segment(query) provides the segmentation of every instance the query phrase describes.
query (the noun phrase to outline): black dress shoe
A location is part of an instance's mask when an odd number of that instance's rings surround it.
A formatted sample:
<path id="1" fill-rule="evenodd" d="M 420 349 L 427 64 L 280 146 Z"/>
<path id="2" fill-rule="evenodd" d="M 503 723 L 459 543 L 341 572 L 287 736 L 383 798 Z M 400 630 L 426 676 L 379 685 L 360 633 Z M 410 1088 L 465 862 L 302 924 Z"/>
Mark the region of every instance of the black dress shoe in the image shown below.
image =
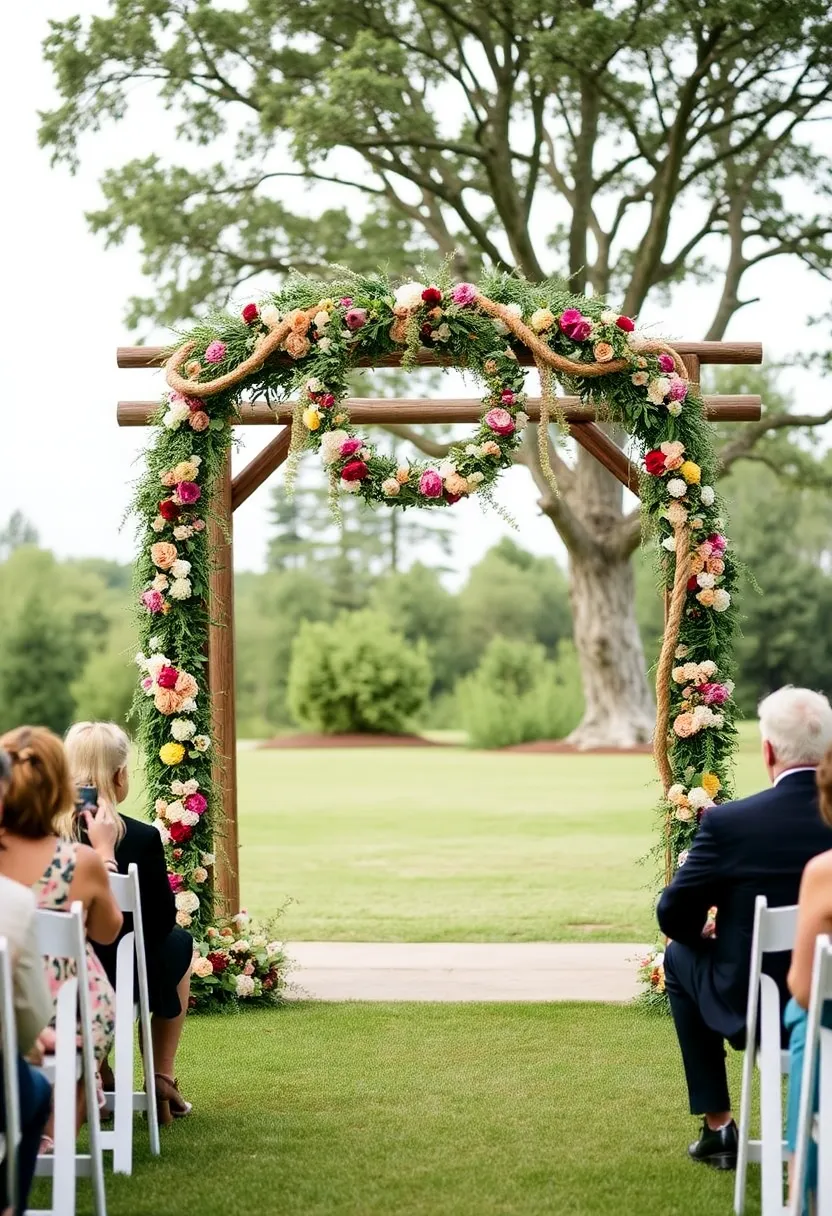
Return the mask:
<path id="1" fill-rule="evenodd" d="M 736 1168 L 738 1149 L 738 1136 L 736 1123 L 732 1120 L 729 1124 L 718 1130 L 713 1130 L 708 1127 L 707 1121 L 703 1120 L 702 1132 L 699 1139 L 689 1146 L 688 1153 L 693 1160 L 721 1170 L 732 1170 Z"/>

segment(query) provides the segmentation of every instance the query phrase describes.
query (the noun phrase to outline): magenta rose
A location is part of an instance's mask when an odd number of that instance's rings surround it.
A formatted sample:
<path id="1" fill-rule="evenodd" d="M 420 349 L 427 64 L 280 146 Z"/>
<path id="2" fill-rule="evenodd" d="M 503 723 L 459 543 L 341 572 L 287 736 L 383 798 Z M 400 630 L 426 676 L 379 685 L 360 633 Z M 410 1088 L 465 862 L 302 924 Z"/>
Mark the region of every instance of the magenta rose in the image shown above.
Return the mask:
<path id="1" fill-rule="evenodd" d="M 588 338 L 591 331 L 591 320 L 583 315 L 578 309 L 572 308 L 564 311 L 559 320 L 560 328 L 565 335 L 574 341 L 579 342 L 584 341 Z"/>
<path id="2" fill-rule="evenodd" d="M 203 814 L 206 810 L 208 805 L 207 800 L 203 794 L 197 792 L 187 796 L 182 802 L 186 810 L 199 815 Z"/>
<path id="3" fill-rule="evenodd" d="M 367 310 L 363 308 L 357 308 L 351 307 L 346 313 L 344 320 L 348 328 L 353 331 L 360 329 L 367 322 L 368 314 Z"/>
<path id="4" fill-rule="evenodd" d="M 168 878 L 170 889 L 175 894 L 183 890 L 185 884 L 182 876 L 176 873 L 169 873 Z"/>
<path id="5" fill-rule="evenodd" d="M 367 477 L 369 470 L 367 464 L 361 460 L 353 460 L 346 464 L 341 472 L 341 479 L 350 482 L 360 481 Z"/>
<path id="6" fill-rule="evenodd" d="M 353 306 L 353 297 L 343 297 L 339 299 L 339 305 L 343 308 L 347 309 Z"/>
<path id="7" fill-rule="evenodd" d="M 474 304 L 477 296 L 477 288 L 472 283 L 459 283 L 451 290 L 451 297 L 454 303 L 464 307 L 470 306 Z"/>
<path id="8" fill-rule="evenodd" d="M 177 484 L 175 490 L 176 496 L 181 504 L 186 505 L 190 505 L 198 501 L 201 496 L 201 489 L 195 482 L 189 481 L 182 481 Z"/>
<path id="9" fill-rule="evenodd" d="M 150 613 L 155 614 L 162 611 L 164 604 L 164 600 L 162 594 L 156 590 L 148 590 L 143 593 L 141 597 L 141 601 L 144 606 Z"/>
<path id="10" fill-rule="evenodd" d="M 508 406 L 514 405 L 516 400 L 514 392 L 507 388 L 501 392 L 501 401 L 503 405 Z"/>
<path id="11" fill-rule="evenodd" d="M 675 362 L 671 355 L 667 353 L 661 353 L 658 357 L 657 361 L 661 370 L 666 373 L 672 373 L 675 369 Z"/>
<path id="12" fill-rule="evenodd" d="M 343 457 L 348 457 L 353 455 L 360 450 L 363 445 L 361 439 L 355 437 L 351 437 L 343 442 L 339 449 L 339 454 Z"/>
<path id="13" fill-rule="evenodd" d="M 225 343 L 215 340 L 210 343 L 205 352 L 205 361 L 214 364 L 222 362 L 225 357 L 227 348 Z"/>
<path id="14" fill-rule="evenodd" d="M 172 666 L 167 665 L 161 668 L 156 678 L 157 685 L 161 688 L 171 689 L 175 688 L 179 675 L 179 671 Z"/>
<path id="15" fill-rule="evenodd" d="M 327 392 L 320 395 L 318 403 L 322 408 L 331 408 L 335 403 L 335 396 L 331 393 Z"/>
<path id="16" fill-rule="evenodd" d="M 706 683 L 700 687 L 699 691 L 705 704 L 708 705 L 723 705 L 730 699 L 730 692 L 726 685 L 719 683 Z"/>
<path id="17" fill-rule="evenodd" d="M 680 378 L 682 377 L 676 377 L 671 380 L 669 395 L 671 401 L 683 401 L 686 397 L 688 393 L 688 383 Z"/>
<path id="18" fill-rule="evenodd" d="M 439 473 L 431 469 L 427 469 L 421 474 L 419 482 L 419 490 L 422 495 L 429 498 L 435 498 L 442 497 L 443 493 L 443 483 Z"/>
<path id="19" fill-rule="evenodd" d="M 514 420 L 507 410 L 500 408 L 492 408 L 485 416 L 485 423 L 494 433 L 504 436 L 512 434 L 516 429 Z"/>
<path id="20" fill-rule="evenodd" d="M 723 536 L 719 534 L 713 534 L 706 539 L 711 546 L 712 552 L 717 555 L 721 555 L 727 547 L 727 539 Z"/>

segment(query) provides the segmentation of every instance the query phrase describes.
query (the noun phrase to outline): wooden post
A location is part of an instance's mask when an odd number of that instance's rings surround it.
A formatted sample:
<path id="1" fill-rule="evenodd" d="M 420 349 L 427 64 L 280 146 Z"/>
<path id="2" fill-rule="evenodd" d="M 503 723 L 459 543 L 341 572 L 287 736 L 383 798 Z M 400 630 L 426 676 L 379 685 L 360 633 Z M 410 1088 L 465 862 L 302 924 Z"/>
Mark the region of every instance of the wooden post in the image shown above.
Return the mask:
<path id="1" fill-rule="evenodd" d="M 222 914 L 230 915 L 240 910 L 237 800 L 234 662 L 233 559 L 230 452 L 214 489 L 213 517 L 208 520 L 209 551 L 212 565 L 209 583 L 209 614 L 208 677 L 212 709 L 213 741 L 213 778 L 220 795 L 221 814 L 219 823 L 215 823 L 216 849 L 215 884 Z"/>

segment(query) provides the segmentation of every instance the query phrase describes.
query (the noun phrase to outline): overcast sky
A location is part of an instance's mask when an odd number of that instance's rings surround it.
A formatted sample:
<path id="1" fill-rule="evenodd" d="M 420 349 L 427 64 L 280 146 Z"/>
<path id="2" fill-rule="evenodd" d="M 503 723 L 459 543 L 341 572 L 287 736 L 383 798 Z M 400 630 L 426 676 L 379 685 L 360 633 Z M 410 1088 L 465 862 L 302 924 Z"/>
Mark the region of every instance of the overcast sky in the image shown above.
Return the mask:
<path id="1" fill-rule="evenodd" d="M 83 213 L 99 203 L 98 179 L 106 168 L 154 151 L 170 162 L 193 153 L 166 133 L 175 124 L 147 90 L 126 122 L 83 141 L 81 169 L 74 178 L 64 168 L 53 170 L 37 143 L 37 110 L 54 104 L 50 74 L 41 61 L 40 44 L 49 19 L 107 10 L 103 0 L 43 0 L 14 8 L 12 53 L 6 56 L 0 87 L 4 123 L 3 262 L 6 266 L 2 304 L 3 429 L 0 521 L 19 508 L 36 523 L 43 543 L 61 555 L 97 555 L 130 561 L 133 550 L 132 525 L 120 528 L 146 431 L 116 427 L 116 400 L 157 397 L 163 385 L 159 374 L 116 370 L 115 347 L 133 340 L 122 321 L 127 298 L 148 291 L 135 244 L 109 251 L 87 229 Z M 743 293 L 762 297 L 734 320 L 728 338 L 762 340 L 770 358 L 784 357 L 819 338 L 806 327 L 807 318 L 828 308 L 827 286 L 796 264 L 782 258 L 746 280 Z M 517 469 L 502 480 L 498 497 L 519 523 L 522 543 L 539 553 L 562 555 L 552 524 L 538 515 L 529 477 Z M 670 321 L 654 309 L 641 320 L 656 323 L 665 337 L 701 338 L 716 297 L 716 289 L 685 287 L 677 292 Z M 509 528 L 470 502 L 456 507 L 456 565 L 460 574 Z M 262 487 L 234 517 L 237 567 L 263 568 L 268 490 Z M 810 375 L 795 377 L 804 409 L 825 409 L 828 386 Z M 247 428 L 242 463 L 272 437 L 268 428 Z M 459 391 L 449 376 L 442 389 L 449 395 Z"/>

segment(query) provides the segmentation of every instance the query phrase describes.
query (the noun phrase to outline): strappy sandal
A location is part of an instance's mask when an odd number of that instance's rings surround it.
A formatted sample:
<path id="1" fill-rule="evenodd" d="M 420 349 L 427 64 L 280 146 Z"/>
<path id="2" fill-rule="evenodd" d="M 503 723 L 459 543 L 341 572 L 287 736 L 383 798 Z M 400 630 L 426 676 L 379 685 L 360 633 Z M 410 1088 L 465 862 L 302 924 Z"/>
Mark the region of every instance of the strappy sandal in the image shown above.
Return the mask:
<path id="1" fill-rule="evenodd" d="M 168 1125 L 175 1119 L 188 1116 L 192 1110 L 192 1104 L 186 1101 L 179 1092 L 177 1079 L 156 1073 L 155 1078 L 156 1101 L 159 1121 L 161 1125 Z"/>

